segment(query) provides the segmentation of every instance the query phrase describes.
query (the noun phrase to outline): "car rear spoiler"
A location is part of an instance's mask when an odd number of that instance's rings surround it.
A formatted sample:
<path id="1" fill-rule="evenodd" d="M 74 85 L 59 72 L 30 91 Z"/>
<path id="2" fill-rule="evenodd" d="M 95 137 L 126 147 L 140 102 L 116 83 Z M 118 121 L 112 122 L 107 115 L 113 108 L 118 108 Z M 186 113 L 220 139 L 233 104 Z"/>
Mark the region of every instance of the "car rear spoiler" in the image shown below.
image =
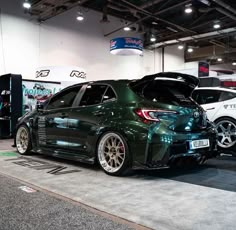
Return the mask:
<path id="1" fill-rule="evenodd" d="M 151 75 L 144 76 L 142 79 L 136 80 L 130 83 L 130 84 L 134 86 L 137 85 L 147 82 L 149 82 L 154 80 L 157 78 L 169 78 L 179 80 L 185 81 L 183 82 L 187 83 L 193 90 L 199 83 L 199 79 L 196 77 L 191 75 L 179 73 L 177 72 L 161 72 L 163 73 L 159 73 Z"/>

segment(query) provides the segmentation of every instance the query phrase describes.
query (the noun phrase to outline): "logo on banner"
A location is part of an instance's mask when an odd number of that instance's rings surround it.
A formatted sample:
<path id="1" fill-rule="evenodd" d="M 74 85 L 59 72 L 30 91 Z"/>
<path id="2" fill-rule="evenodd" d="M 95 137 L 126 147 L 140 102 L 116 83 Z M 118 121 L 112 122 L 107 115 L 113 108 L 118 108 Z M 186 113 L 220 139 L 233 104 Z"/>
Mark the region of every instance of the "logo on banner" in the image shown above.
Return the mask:
<path id="1" fill-rule="evenodd" d="M 40 71 L 36 71 L 36 78 L 43 77 L 47 77 L 49 75 L 50 71 L 51 70 L 42 70 Z"/>
<path id="2" fill-rule="evenodd" d="M 86 77 L 86 73 L 82 71 L 74 70 L 73 70 L 70 75 L 70 77 L 75 77 L 85 79 Z"/>
<path id="3" fill-rule="evenodd" d="M 116 46 L 117 41 L 115 41 L 111 40 L 110 43 L 110 47 L 112 47 Z"/>

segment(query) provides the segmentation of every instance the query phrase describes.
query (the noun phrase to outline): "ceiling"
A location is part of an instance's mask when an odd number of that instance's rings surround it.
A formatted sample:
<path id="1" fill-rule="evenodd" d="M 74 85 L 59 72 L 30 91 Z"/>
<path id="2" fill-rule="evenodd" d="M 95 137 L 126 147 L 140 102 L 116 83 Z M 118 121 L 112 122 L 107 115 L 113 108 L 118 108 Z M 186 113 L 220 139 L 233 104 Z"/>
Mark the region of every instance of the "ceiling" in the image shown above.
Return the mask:
<path id="1" fill-rule="evenodd" d="M 236 60 L 236 0 L 79 0 L 32 0 L 32 6 L 29 13 L 40 21 L 43 22 L 74 7 L 80 6 L 98 11 L 103 12 L 103 16 L 100 23 L 109 23 L 109 14 L 122 19 L 120 27 L 104 35 L 109 36 L 118 31 L 123 29 L 126 20 L 129 26 L 138 33 L 142 34 L 144 39 L 144 44 L 146 48 L 163 47 L 174 44 L 182 43 L 186 46 L 192 46 L 197 52 L 205 47 L 209 52 L 204 52 L 204 58 L 212 61 L 216 61 L 216 57 L 220 55 L 224 61 Z M 196 52 L 189 54 L 186 52 L 185 58 L 189 60 L 202 59 L 202 56 Z M 192 7 L 193 11 L 191 14 L 186 14 L 184 10 L 186 5 Z M 222 26 L 217 29 L 213 28 L 214 22 L 219 22 Z M 150 36 L 155 36 L 157 40 L 155 42 L 150 42 Z"/>

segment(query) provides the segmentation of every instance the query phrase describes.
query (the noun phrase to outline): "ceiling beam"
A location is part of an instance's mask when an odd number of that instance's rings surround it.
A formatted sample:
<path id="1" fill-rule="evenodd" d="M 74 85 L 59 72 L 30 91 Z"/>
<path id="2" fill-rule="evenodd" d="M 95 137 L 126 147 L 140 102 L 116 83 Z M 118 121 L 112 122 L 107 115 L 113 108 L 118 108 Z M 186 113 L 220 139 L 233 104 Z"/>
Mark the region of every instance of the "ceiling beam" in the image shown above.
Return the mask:
<path id="1" fill-rule="evenodd" d="M 152 1 L 148 1 L 140 6 L 140 8 L 144 9 L 155 5 L 165 0 L 154 0 Z"/>
<path id="2" fill-rule="evenodd" d="M 236 10 L 232 7 L 224 2 L 220 0 L 210 0 L 212 1 L 224 8 L 229 11 L 233 13 L 234 14 L 236 14 Z"/>
<path id="3" fill-rule="evenodd" d="M 168 45 L 172 45 L 176 44 L 180 42 L 185 43 L 185 42 L 194 41 L 210 39 L 227 35 L 227 36 L 231 34 L 236 34 L 236 28 L 234 27 L 230 28 L 229 28 L 216 31 L 205 33 L 189 36 L 185 37 L 181 37 L 176 39 L 169 40 L 167 41 L 159 42 L 149 47 L 152 48 L 156 48 Z"/>
<path id="4" fill-rule="evenodd" d="M 193 33 L 195 33 L 195 32 L 183 27 L 169 21 L 164 19 L 162 19 L 156 16 L 161 13 L 160 12 L 160 11 L 156 13 L 153 13 L 153 14 L 133 4 L 126 0 L 120 0 L 124 3 L 130 6 L 131 7 L 132 7 L 146 15 L 154 18 L 165 23 L 175 27 L 179 29 L 179 30 L 186 31 Z M 180 2 L 180 5 L 186 4 L 185 2 L 188 2 L 190 1 Z M 167 9 L 169 10 L 173 8 L 171 7 L 169 7 L 164 10 L 168 10 Z M 174 5 L 174 8 L 176 8 L 176 5 Z M 179 4 L 177 4 L 178 5 L 179 7 Z M 163 11 L 162 12 L 163 14 Z"/>
<path id="5" fill-rule="evenodd" d="M 38 20 L 43 21 L 45 21 L 60 14 L 64 13 L 64 12 L 73 8 L 79 5 L 81 5 L 87 2 L 89 0 L 84 0 L 78 1 L 72 4 L 66 5 L 67 2 L 68 4 L 68 0 L 62 0 L 58 2 L 57 3 L 54 7 L 49 7 L 40 14 L 38 16 Z M 58 6 L 63 5 L 63 4 L 67 6 L 67 9 L 62 11 L 58 11 L 57 13 L 56 9 Z M 37 6 L 38 7 L 40 6 L 40 2 L 43 3 L 48 1 L 40 1 Z M 33 11 L 34 9 L 34 5 L 32 9 Z"/>
<path id="6" fill-rule="evenodd" d="M 147 15 L 141 18 L 136 21 L 130 23 L 129 22 L 127 26 L 130 26 L 134 24 L 139 23 L 151 17 L 152 17 L 158 20 L 175 27 L 179 29 L 181 28 L 182 31 L 187 31 L 191 33 L 196 33 L 196 32 L 189 30 L 183 27 L 170 22 L 165 20 L 158 17 L 157 16 L 170 10 L 185 4 L 191 1 L 192 0 L 186 0 L 182 2 L 181 2 L 170 7 L 164 9 L 153 14 L 149 13 L 149 12 L 142 9 L 138 9 L 145 15 Z M 104 35 L 105 37 L 110 35 L 123 29 L 124 26 L 122 26 Z M 136 9 L 138 8 L 134 5 Z"/>
<path id="7" fill-rule="evenodd" d="M 235 16 L 232 14 L 221 8 L 218 7 L 214 9 L 218 10 L 217 11 L 225 15 L 234 20 L 236 20 L 236 16 Z"/>

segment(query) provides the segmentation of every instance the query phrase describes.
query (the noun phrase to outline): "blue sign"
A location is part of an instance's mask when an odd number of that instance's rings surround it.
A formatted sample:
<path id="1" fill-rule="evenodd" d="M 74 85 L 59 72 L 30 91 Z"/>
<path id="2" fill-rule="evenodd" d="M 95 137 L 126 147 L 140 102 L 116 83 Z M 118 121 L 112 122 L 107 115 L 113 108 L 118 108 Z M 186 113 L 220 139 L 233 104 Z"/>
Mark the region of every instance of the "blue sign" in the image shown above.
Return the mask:
<path id="1" fill-rule="evenodd" d="M 110 41 L 110 51 L 112 54 L 125 55 L 142 54 L 143 48 L 143 44 L 142 40 L 138 38 L 128 37 L 118 37 L 120 38 L 115 38 Z"/>

